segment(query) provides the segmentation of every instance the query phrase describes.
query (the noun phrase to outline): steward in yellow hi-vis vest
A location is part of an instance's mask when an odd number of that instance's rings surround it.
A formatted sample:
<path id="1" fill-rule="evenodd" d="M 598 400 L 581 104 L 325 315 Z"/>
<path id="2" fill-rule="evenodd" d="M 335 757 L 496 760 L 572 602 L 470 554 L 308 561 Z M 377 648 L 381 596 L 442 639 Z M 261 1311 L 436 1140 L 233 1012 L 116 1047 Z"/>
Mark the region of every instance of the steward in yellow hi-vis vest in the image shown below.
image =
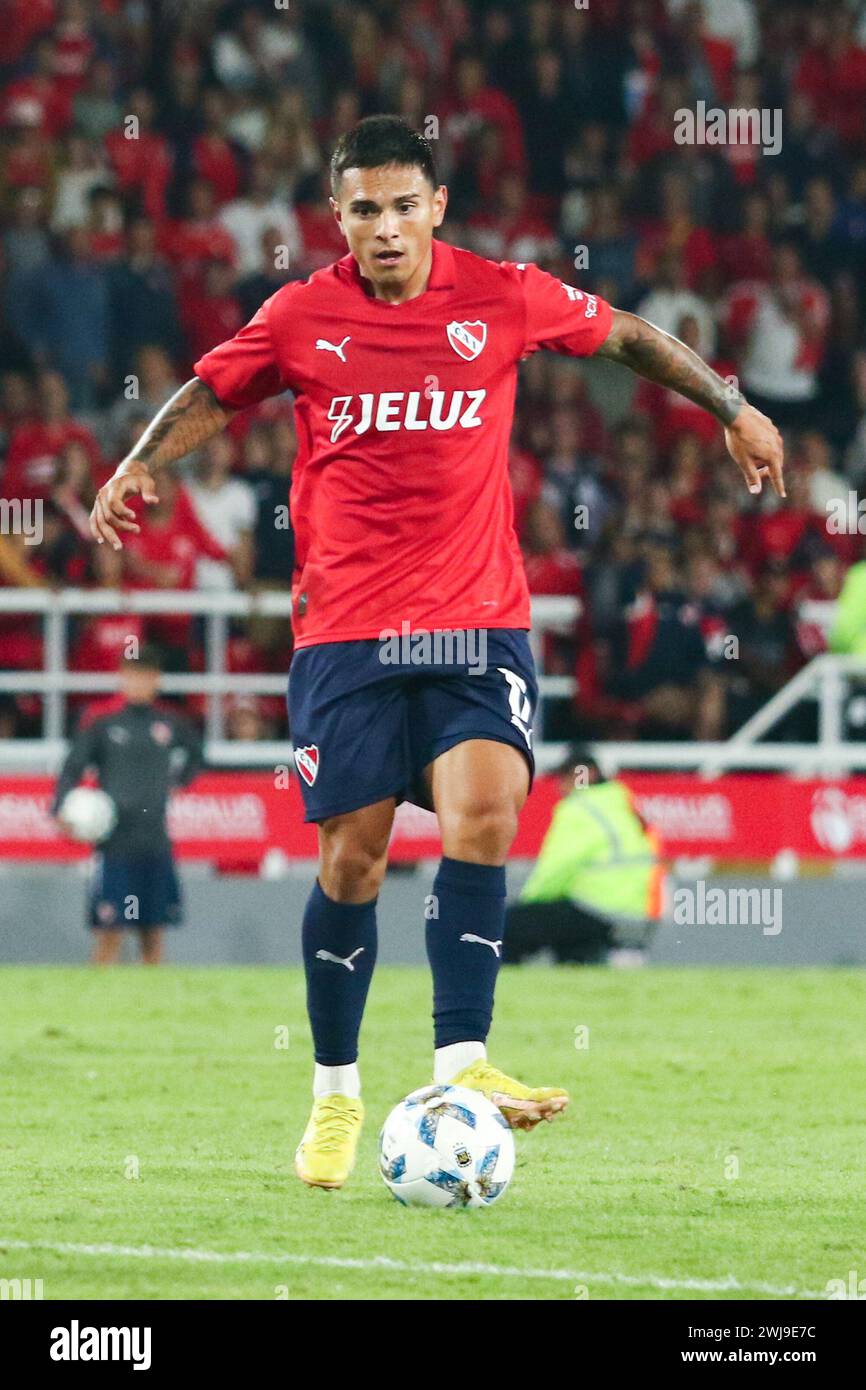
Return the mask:
<path id="1" fill-rule="evenodd" d="M 664 868 L 660 860 L 658 837 L 640 816 L 628 787 L 616 780 L 604 780 L 595 761 L 584 749 L 574 748 L 559 772 L 565 794 L 556 807 L 535 865 L 514 906 L 509 909 L 503 948 L 504 962 L 516 963 L 544 948 L 551 950 L 558 962 L 604 963 L 612 952 L 620 963 L 640 963 L 661 910 Z"/>

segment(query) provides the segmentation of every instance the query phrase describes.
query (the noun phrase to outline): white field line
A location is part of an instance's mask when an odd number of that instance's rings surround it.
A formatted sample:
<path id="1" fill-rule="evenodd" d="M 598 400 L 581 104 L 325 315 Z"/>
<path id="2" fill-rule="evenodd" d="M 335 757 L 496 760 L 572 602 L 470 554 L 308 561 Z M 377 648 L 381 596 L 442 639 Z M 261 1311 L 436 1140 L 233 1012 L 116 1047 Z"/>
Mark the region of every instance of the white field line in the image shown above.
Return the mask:
<path id="1" fill-rule="evenodd" d="M 818 1299 L 827 1295 L 796 1288 L 757 1282 L 741 1282 L 732 1275 L 714 1279 L 679 1279 L 653 1275 L 632 1275 L 616 1272 L 593 1272 L 557 1269 L 526 1268 L 477 1262 L 446 1263 L 401 1260 L 382 1255 L 360 1258 L 283 1253 L 202 1250 L 189 1248 L 165 1248 L 149 1246 L 127 1246 L 110 1243 L 92 1244 L 7 1239 L 0 1237 L 0 1251 L 43 1252 L 91 1257 L 111 1257 L 161 1261 L 169 1260 L 217 1264 L 266 1264 L 433 1275 L 470 1276 L 474 1275 L 531 1280 L 569 1282 L 574 1284 L 653 1288 L 662 1291 L 757 1294 L 783 1298 Z"/>

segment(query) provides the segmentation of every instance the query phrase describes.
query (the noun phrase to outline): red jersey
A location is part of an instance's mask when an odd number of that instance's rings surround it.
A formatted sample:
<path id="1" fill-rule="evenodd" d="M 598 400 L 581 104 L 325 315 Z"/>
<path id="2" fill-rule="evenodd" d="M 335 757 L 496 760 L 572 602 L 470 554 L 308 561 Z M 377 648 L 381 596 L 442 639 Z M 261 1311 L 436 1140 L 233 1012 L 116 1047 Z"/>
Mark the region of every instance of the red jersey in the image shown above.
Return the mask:
<path id="1" fill-rule="evenodd" d="M 325 642 L 375 638 L 408 622 L 411 629 L 529 628 L 529 597 L 513 520 L 508 464 L 518 362 L 543 346 L 573 356 L 591 355 L 606 339 L 613 319 L 609 304 L 527 264 L 495 263 L 434 240 L 432 270 L 426 292 L 397 306 L 370 296 L 352 255 L 277 291 L 236 336 L 200 358 L 193 369 L 226 407 L 240 409 L 289 388 L 294 393 L 299 446 L 292 477 L 291 514 L 297 543 L 292 608 L 297 648 Z"/>

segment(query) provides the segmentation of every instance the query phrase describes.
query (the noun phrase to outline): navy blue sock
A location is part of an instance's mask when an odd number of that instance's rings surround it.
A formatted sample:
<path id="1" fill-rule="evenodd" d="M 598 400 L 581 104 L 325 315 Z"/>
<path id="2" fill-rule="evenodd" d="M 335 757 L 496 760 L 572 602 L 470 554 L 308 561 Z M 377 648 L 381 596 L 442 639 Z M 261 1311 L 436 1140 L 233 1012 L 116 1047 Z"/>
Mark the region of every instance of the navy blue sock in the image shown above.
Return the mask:
<path id="1" fill-rule="evenodd" d="M 433 976 L 434 1041 L 437 1048 L 463 1041 L 485 1041 L 491 1024 L 495 984 L 500 962 L 505 918 L 505 868 L 481 865 L 443 857 L 434 882 L 432 904 L 426 926 L 426 945 Z"/>
<path id="2" fill-rule="evenodd" d="M 377 951 L 376 900 L 361 904 L 338 903 L 328 898 L 317 881 L 306 906 L 302 930 L 303 955 L 307 986 L 307 1005 L 313 1037 L 316 1062 L 328 1066 L 349 1065 L 357 1060 L 359 1031 Z"/>

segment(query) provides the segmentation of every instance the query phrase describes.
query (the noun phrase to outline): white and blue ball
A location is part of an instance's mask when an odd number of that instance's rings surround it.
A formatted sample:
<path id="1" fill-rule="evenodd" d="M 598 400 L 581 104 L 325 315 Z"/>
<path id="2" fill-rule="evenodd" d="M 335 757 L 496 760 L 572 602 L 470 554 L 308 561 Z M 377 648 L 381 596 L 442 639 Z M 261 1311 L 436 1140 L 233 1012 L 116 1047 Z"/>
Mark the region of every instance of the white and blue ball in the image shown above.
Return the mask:
<path id="1" fill-rule="evenodd" d="M 59 809 L 59 817 L 64 823 L 73 839 L 84 843 L 96 844 L 108 837 L 117 823 L 117 808 L 112 798 L 103 789 L 81 786 L 70 791 Z"/>
<path id="2" fill-rule="evenodd" d="M 396 1199 L 404 1204 L 438 1207 L 489 1207 L 503 1195 L 514 1172 L 515 1154 L 512 1132 L 499 1109 L 481 1093 L 455 1085 L 430 1085 L 412 1093 L 391 1111 L 380 1134 L 379 1165 L 382 1178 Z"/>

